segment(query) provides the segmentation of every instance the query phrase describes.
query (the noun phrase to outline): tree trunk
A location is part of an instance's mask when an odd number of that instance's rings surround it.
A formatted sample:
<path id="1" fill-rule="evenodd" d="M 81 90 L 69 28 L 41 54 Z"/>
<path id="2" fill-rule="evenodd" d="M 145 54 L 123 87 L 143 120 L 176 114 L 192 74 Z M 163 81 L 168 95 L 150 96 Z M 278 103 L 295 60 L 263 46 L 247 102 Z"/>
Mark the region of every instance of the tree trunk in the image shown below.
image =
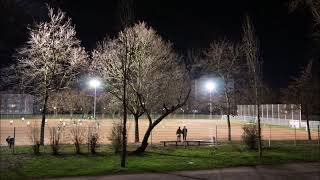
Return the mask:
<path id="1" fill-rule="evenodd" d="M 140 154 L 144 153 L 148 145 L 148 139 L 151 133 L 151 130 L 152 132 L 154 126 L 149 126 L 145 134 L 141 144 L 140 147 L 138 147 L 135 151 L 136 154 Z"/>
<path id="2" fill-rule="evenodd" d="M 47 106 L 48 94 L 46 90 L 45 95 L 42 112 L 42 118 L 41 125 L 40 140 L 40 144 L 43 145 L 44 145 L 44 136 L 45 122 L 46 114 Z"/>
<path id="3" fill-rule="evenodd" d="M 255 91 L 256 99 L 257 111 L 258 127 L 258 146 L 259 156 L 261 159 L 262 155 L 262 147 L 261 132 L 260 115 L 260 86 L 258 86 L 258 81 L 255 77 Z"/>
<path id="4" fill-rule="evenodd" d="M 228 130 L 228 141 L 231 142 L 231 128 L 230 119 L 230 115 L 228 112 L 227 116 Z"/>
<path id="5" fill-rule="evenodd" d="M 125 73 L 123 83 L 123 122 L 122 141 L 122 152 L 121 163 L 121 167 L 125 167 L 126 163 L 126 148 L 127 144 L 126 129 L 127 113 L 126 96 L 126 71 Z"/>
<path id="6" fill-rule="evenodd" d="M 227 107 L 227 116 L 228 130 L 228 141 L 231 142 L 231 130 L 230 115 L 231 114 L 230 107 L 230 100 L 227 93 L 226 92 Z"/>
<path id="7" fill-rule="evenodd" d="M 304 106 L 306 107 L 306 118 L 307 124 L 308 138 L 308 139 L 310 143 L 312 139 L 311 136 L 310 128 L 309 123 L 309 114 L 308 105 Z"/>
<path id="8" fill-rule="evenodd" d="M 148 145 L 148 139 L 151 133 L 154 128 L 155 127 L 167 116 L 171 113 L 173 112 L 180 107 L 182 106 L 179 106 L 179 107 L 171 111 L 166 113 L 161 116 L 156 120 L 152 123 L 151 123 L 151 119 L 149 119 L 150 121 L 149 121 L 150 123 L 148 128 L 145 134 L 141 144 L 140 147 L 139 147 L 133 152 L 136 154 L 140 154 L 144 153 Z"/>
<path id="9" fill-rule="evenodd" d="M 139 124 L 138 119 L 139 121 L 139 116 L 135 114 L 134 113 L 135 127 L 135 143 L 139 142 Z"/>
<path id="10" fill-rule="evenodd" d="M 258 149 L 259 147 L 259 156 L 261 159 L 262 155 L 262 146 L 261 131 L 260 116 L 260 104 L 256 105 L 258 106 L 258 110 L 257 114 L 258 112 L 257 118 L 258 116 L 258 144 L 259 142 L 258 146 L 259 145 Z"/>
<path id="11" fill-rule="evenodd" d="M 176 105 L 178 106 L 173 107 L 168 110 L 167 108 L 166 111 L 166 112 L 159 117 L 158 117 L 153 123 L 150 115 L 146 109 L 144 109 L 147 114 L 149 121 L 149 126 L 145 134 L 141 144 L 133 153 L 137 154 L 141 154 L 144 153 L 148 145 L 148 139 L 151 133 L 154 128 L 155 127 L 166 117 L 172 113 L 176 110 L 180 108 L 185 105 L 189 97 L 191 91 L 190 89 L 183 103 Z"/>

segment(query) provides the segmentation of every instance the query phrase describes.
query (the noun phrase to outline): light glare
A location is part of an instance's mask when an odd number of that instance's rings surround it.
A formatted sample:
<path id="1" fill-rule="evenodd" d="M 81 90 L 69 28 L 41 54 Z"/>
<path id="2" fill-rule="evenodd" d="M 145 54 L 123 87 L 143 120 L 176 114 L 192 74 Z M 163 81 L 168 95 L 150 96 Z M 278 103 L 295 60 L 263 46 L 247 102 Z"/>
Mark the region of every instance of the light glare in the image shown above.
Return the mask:
<path id="1" fill-rule="evenodd" d="M 211 92 L 212 91 L 216 88 L 216 86 L 214 82 L 207 82 L 206 86 L 207 90 Z"/>
<path id="2" fill-rule="evenodd" d="M 89 85 L 94 88 L 96 88 L 100 86 L 100 81 L 99 81 L 96 79 L 92 79 L 91 81 L 90 79 Z"/>

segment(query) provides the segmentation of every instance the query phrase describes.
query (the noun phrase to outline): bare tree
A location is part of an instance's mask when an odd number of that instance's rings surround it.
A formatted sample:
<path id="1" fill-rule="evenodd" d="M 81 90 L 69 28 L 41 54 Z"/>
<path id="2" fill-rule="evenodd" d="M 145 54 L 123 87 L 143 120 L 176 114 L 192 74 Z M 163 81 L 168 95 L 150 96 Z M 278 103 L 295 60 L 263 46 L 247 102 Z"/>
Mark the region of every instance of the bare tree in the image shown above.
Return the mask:
<path id="1" fill-rule="evenodd" d="M 85 131 L 87 130 L 83 127 L 82 127 L 80 123 L 78 124 L 73 124 L 73 125 L 70 130 L 70 136 L 75 146 L 75 150 L 77 154 L 80 154 L 81 152 L 81 145 L 84 143 L 85 139 L 85 134 L 86 136 Z"/>
<path id="2" fill-rule="evenodd" d="M 302 110 L 305 115 L 307 124 L 308 138 L 311 142 L 311 135 L 309 122 L 311 113 L 318 113 L 320 106 L 319 102 L 320 96 L 319 71 L 319 69 L 317 73 L 316 70 L 317 66 L 314 66 L 314 60 L 310 60 L 306 67 L 303 68 L 299 77 L 295 78 L 293 78 L 293 80 L 289 85 L 287 89 L 286 89 L 282 92 L 285 102 L 298 104 L 302 105 L 296 108 L 302 108 Z"/>
<path id="3" fill-rule="evenodd" d="M 205 67 L 206 71 L 214 74 L 221 79 L 222 84 L 223 96 L 222 101 L 218 102 L 221 109 L 226 111 L 227 116 L 228 130 L 228 140 L 231 141 L 231 131 L 230 116 L 234 110 L 235 105 L 234 94 L 234 82 L 240 72 L 240 65 L 239 60 L 240 54 L 240 50 L 239 46 L 229 41 L 225 40 L 219 40 L 221 41 L 216 41 L 211 44 L 209 49 L 205 52 L 206 56 L 203 66 Z"/>
<path id="4" fill-rule="evenodd" d="M 42 102 L 42 116 L 40 141 L 43 146 L 44 142 L 44 130 L 47 108 L 48 98 L 52 92 L 69 87 L 85 65 L 87 56 L 85 50 L 81 47 L 80 42 L 76 37 L 76 33 L 74 28 L 71 24 L 71 20 L 66 17 L 65 13 L 59 10 L 56 13 L 53 9 L 49 8 L 49 21 L 36 24 L 34 28 L 30 30 L 29 38 L 25 45 L 20 49 L 18 49 L 16 57 L 17 59 L 17 63 L 11 67 L 12 73 L 9 73 L 11 80 L 15 81 L 17 85 L 24 90 L 41 98 Z"/>
<path id="5" fill-rule="evenodd" d="M 62 127 L 51 127 L 49 128 L 50 136 L 50 144 L 52 151 L 53 155 L 58 155 L 60 148 L 61 141 L 62 137 L 62 131 L 63 131 Z"/>
<path id="6" fill-rule="evenodd" d="M 63 104 L 64 110 L 70 114 L 70 118 L 72 119 L 74 111 L 75 111 L 78 105 L 79 99 L 79 94 L 76 90 L 68 89 L 67 90 L 63 90 L 61 95 L 62 95 L 64 103 Z"/>
<path id="7" fill-rule="evenodd" d="M 123 27 L 120 27 L 124 29 L 133 25 L 135 20 L 134 9 L 134 0 L 118 0 L 118 9 L 120 20 L 120 25 Z"/>
<path id="8" fill-rule="evenodd" d="M 153 70 L 149 71 L 145 74 L 149 76 L 149 77 L 143 85 L 144 89 L 140 92 L 137 92 L 141 107 L 142 107 L 146 114 L 149 122 L 149 125 L 145 133 L 141 145 L 134 152 L 138 154 L 144 153 L 148 145 L 148 140 L 151 133 L 156 126 L 165 118 L 170 114 L 174 112 L 185 105 L 188 99 L 191 92 L 190 84 L 188 73 L 179 64 L 175 63 L 172 58 L 170 63 L 166 59 L 166 63 L 155 65 L 151 67 L 146 67 L 146 69 L 156 68 Z M 159 116 L 152 118 L 151 116 L 151 112 L 157 112 Z M 162 59 L 162 62 L 165 62 L 165 59 Z"/>
<path id="9" fill-rule="evenodd" d="M 99 75 L 109 82 L 110 86 L 109 91 L 120 100 L 124 101 L 123 90 L 123 78 L 127 77 L 126 85 L 128 85 L 126 93 L 129 95 L 126 99 L 126 108 L 134 114 L 148 111 L 149 127 L 144 137 L 139 151 L 144 151 L 148 144 L 148 139 L 151 131 L 163 118 L 185 104 L 186 99 L 183 93 L 187 88 L 178 82 L 183 81 L 185 76 L 180 67 L 175 61 L 177 57 L 173 51 L 171 45 L 160 38 L 153 29 L 148 27 L 144 23 L 140 23 L 126 29 L 120 33 L 118 39 L 110 40 L 105 40 L 93 53 L 93 64 L 92 66 Z M 164 114 L 153 123 L 150 115 L 151 111 L 155 109 Z M 126 76 L 123 75 L 122 62 L 125 57 L 127 62 Z M 173 106 L 166 105 L 168 101 L 174 101 L 177 100 Z M 140 108 L 138 111 L 130 108 Z M 162 110 L 164 107 L 165 111 Z"/>
<path id="10" fill-rule="evenodd" d="M 64 103 L 62 95 L 60 91 L 55 92 L 51 93 L 50 97 L 48 99 L 47 111 L 52 112 L 53 112 L 55 116 L 57 114 L 63 112 L 64 108 Z"/>
<path id="11" fill-rule="evenodd" d="M 82 113 L 83 113 L 83 117 L 87 117 L 90 111 L 92 111 L 92 106 L 93 102 L 92 97 L 91 97 L 84 91 L 80 91 L 78 95 L 78 99 L 77 106 Z"/>
<path id="12" fill-rule="evenodd" d="M 135 39 L 136 35 L 132 28 L 127 28 L 120 32 L 117 39 L 106 39 L 101 43 L 98 46 L 93 52 L 92 55 L 93 60 L 92 67 L 95 73 L 96 73 L 110 85 L 110 92 L 123 102 L 123 107 L 123 133 L 122 131 L 123 139 L 121 165 L 123 167 L 125 167 L 126 159 L 126 148 L 127 138 L 126 134 L 127 112 L 127 85 L 129 77 L 129 72 L 131 67 L 134 60 L 134 54 L 136 50 L 136 44 Z"/>
<path id="13" fill-rule="evenodd" d="M 163 41 L 161 37 L 151 28 L 146 26 L 143 22 L 134 27 L 139 35 L 137 38 L 139 43 L 137 43 L 139 52 L 137 51 L 130 76 L 133 79 L 129 81 L 130 90 L 131 88 L 136 94 L 143 112 L 146 113 L 149 123 L 148 129 L 145 133 L 140 147 L 137 148 L 136 153 L 143 153 L 148 145 L 148 139 L 152 131 L 166 116 L 185 105 L 190 93 L 189 76 L 184 65 L 178 64 L 179 58 L 173 50 L 170 43 Z M 159 117 L 152 119 L 151 112 L 161 113 Z"/>
<path id="14" fill-rule="evenodd" d="M 262 157 L 261 127 L 260 120 L 260 115 L 261 97 L 262 75 L 262 61 L 260 55 L 260 50 L 258 38 L 256 35 L 255 30 L 249 16 L 246 16 L 242 27 L 243 31 L 242 47 L 247 63 L 247 64 L 249 71 L 250 80 L 252 87 L 254 91 L 254 97 L 255 103 L 257 107 L 257 114 L 258 136 L 258 143 L 259 157 Z"/>
<path id="15" fill-rule="evenodd" d="M 128 88 L 128 95 L 131 97 L 128 97 L 127 109 L 128 109 L 131 114 L 132 114 L 134 118 L 135 134 L 134 142 L 138 142 L 140 141 L 139 134 L 139 119 L 144 113 L 144 112 L 140 105 L 138 98 L 135 93 L 132 89 L 133 88 Z M 141 82 L 140 84 L 139 82 L 140 86 L 137 88 L 141 88 Z"/>
<path id="16" fill-rule="evenodd" d="M 35 123 L 37 122 L 32 122 L 31 126 L 30 124 L 28 128 L 28 133 L 29 133 L 28 135 L 30 139 L 31 140 L 33 153 L 37 155 L 40 153 L 40 137 L 39 126 Z"/>
<path id="17" fill-rule="evenodd" d="M 119 114 L 121 110 L 121 101 L 114 96 L 109 92 L 105 92 L 100 95 L 99 94 L 98 101 L 99 105 L 102 113 L 103 113 L 103 117 L 101 118 L 104 118 L 104 114 L 106 113 L 110 113 L 111 114 L 113 119 L 115 118 L 115 114 L 117 113 Z"/>

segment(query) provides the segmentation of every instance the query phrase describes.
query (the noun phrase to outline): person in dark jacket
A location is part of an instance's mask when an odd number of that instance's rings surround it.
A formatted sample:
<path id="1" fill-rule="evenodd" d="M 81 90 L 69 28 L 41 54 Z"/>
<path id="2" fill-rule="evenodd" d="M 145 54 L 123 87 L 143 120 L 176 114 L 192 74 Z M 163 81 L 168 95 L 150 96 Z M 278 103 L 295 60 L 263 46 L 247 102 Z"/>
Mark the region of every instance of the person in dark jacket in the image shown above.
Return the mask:
<path id="1" fill-rule="evenodd" d="M 182 128 L 183 141 L 186 141 L 187 135 L 187 131 L 188 131 L 185 125 L 183 129 Z"/>
<path id="2" fill-rule="evenodd" d="M 14 144 L 14 138 L 11 138 L 9 135 L 6 139 L 6 143 L 7 142 L 9 147 L 11 148 Z"/>
<path id="3" fill-rule="evenodd" d="M 181 137 L 182 131 L 180 127 L 179 127 L 176 132 L 177 137 L 177 141 L 180 142 L 181 142 Z"/>

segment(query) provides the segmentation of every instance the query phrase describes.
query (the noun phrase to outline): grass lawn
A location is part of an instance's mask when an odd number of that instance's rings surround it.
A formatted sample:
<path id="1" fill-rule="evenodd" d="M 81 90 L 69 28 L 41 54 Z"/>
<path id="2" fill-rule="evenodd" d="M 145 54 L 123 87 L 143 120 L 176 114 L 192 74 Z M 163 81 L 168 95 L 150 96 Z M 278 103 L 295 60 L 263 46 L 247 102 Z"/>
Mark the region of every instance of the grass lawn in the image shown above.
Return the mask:
<path id="1" fill-rule="evenodd" d="M 245 150 L 240 144 L 227 144 L 214 147 L 203 146 L 199 147 L 195 146 L 185 148 L 183 147 L 155 147 L 149 148 L 144 156 L 128 156 L 127 168 L 120 168 L 120 155 L 114 155 L 108 146 L 101 146 L 97 155 L 91 155 L 87 153 L 85 147 L 83 149 L 84 154 L 78 155 L 73 154 L 73 146 L 69 145 L 62 146 L 61 155 L 55 156 L 51 155 L 49 146 L 45 147 L 45 152 L 38 156 L 32 155 L 31 147 L 16 147 L 16 155 L 12 155 L 11 150 L 6 147 L 1 147 L 1 159 L 0 163 L 1 179 L 26 179 L 50 177 L 71 176 L 98 175 L 149 172 L 163 172 L 185 170 L 208 169 L 225 167 L 246 165 L 269 164 L 283 163 L 295 161 L 320 161 L 320 149 L 319 145 L 306 144 L 294 146 L 292 145 L 283 145 L 275 146 L 270 149 L 264 149 L 263 158 L 259 159 L 257 156 L 257 152 Z"/>

